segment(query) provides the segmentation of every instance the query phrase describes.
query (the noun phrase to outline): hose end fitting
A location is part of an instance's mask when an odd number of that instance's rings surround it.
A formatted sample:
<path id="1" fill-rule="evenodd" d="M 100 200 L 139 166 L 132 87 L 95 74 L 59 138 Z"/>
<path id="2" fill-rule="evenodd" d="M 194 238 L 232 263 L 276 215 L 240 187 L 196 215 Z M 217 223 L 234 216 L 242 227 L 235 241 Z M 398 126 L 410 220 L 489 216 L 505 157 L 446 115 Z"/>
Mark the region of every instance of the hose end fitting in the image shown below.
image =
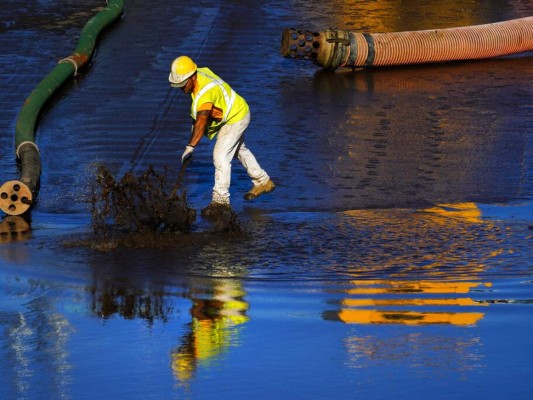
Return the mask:
<path id="1" fill-rule="evenodd" d="M 26 184 L 18 180 L 13 180 L 5 183 L 0 187 L 0 209 L 7 214 L 12 215 L 21 215 L 27 211 L 33 203 L 33 194 Z"/>
<path id="2" fill-rule="evenodd" d="M 300 30 L 292 28 L 287 28 L 282 32 L 281 47 L 281 53 L 283 57 L 313 61 L 317 65 L 323 68 L 332 70 L 345 65 L 350 52 L 350 48 L 351 42 L 349 32 L 336 29 L 330 29 L 320 32 L 314 32 L 306 30 Z"/>

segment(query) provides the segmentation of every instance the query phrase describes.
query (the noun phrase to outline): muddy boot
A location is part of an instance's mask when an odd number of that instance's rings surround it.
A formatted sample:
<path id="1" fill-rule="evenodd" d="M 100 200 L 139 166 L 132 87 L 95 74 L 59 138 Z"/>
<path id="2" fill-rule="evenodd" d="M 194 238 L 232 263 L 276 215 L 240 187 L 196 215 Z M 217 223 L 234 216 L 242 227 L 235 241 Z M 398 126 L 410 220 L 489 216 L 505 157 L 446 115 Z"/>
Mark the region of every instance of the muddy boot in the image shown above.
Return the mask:
<path id="1" fill-rule="evenodd" d="M 220 218 L 231 214 L 231 208 L 229 204 L 213 202 L 211 202 L 208 206 L 202 209 L 201 212 L 202 217 L 207 218 Z"/>
<path id="2" fill-rule="evenodd" d="M 238 221 L 238 216 L 231 208 L 229 204 L 213 202 L 211 202 L 206 208 L 202 209 L 201 214 L 204 219 L 210 222 L 213 230 L 213 232 L 236 233 L 242 232 L 241 228 Z"/>
<path id="3" fill-rule="evenodd" d="M 269 180 L 265 183 L 261 185 L 256 185 L 248 192 L 244 195 L 244 199 L 247 200 L 252 200 L 260 196 L 260 195 L 272 192 L 275 188 L 275 186 L 274 182 L 270 179 L 267 179 Z"/>

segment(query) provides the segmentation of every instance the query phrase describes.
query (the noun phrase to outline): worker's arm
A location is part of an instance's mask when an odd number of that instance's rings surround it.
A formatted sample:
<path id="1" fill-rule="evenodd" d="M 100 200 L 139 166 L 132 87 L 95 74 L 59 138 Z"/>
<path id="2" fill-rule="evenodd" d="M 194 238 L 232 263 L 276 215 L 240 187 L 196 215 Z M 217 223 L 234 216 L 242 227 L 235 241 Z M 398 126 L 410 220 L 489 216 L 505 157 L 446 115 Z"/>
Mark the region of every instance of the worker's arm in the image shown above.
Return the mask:
<path id="1" fill-rule="evenodd" d="M 197 117 L 194 123 L 191 134 L 188 144 L 194 147 L 199 143 L 202 137 L 205 133 L 208 127 L 210 118 L 211 110 L 202 110 L 197 112 Z"/>
<path id="2" fill-rule="evenodd" d="M 202 105 L 202 109 L 197 112 L 196 119 L 193 125 L 191 135 L 188 143 L 183 153 L 181 158 L 182 164 L 187 160 L 191 158 L 193 154 L 195 146 L 199 143 L 202 137 L 206 131 L 209 125 L 210 120 L 211 110 L 213 106 L 212 103 L 207 103 L 208 110 L 206 109 L 206 105 Z"/>

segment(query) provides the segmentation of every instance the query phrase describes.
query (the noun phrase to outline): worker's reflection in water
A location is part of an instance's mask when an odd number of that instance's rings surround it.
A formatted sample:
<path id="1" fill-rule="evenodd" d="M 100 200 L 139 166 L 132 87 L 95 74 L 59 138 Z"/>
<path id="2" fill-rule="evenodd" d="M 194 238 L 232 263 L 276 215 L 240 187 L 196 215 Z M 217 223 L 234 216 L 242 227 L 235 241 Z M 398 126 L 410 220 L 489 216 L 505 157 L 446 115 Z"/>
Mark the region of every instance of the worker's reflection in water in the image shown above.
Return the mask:
<path id="1" fill-rule="evenodd" d="M 184 296 L 192 301 L 190 312 L 192 319 L 188 325 L 189 329 L 183 336 L 180 344 L 175 348 L 171 350 L 171 367 L 174 375 L 181 385 L 186 385 L 194 376 L 196 369 L 202 365 L 207 365 L 218 356 L 238 342 L 238 336 L 241 325 L 248 321 L 247 311 L 249 307 L 244 298 L 245 294 L 240 280 L 229 278 L 224 279 L 201 279 L 189 283 L 189 292 Z M 90 307 L 93 314 L 105 318 L 117 314 L 127 319 L 140 318 L 152 323 L 156 320 L 167 321 L 173 308 L 166 299 L 163 290 L 155 288 L 150 289 L 110 285 L 108 278 L 96 280 L 91 290 L 92 296 Z"/>
<path id="2" fill-rule="evenodd" d="M 193 377 L 197 367 L 201 364 L 207 365 L 213 359 L 238 341 L 239 326 L 248 321 L 246 313 L 248 305 L 244 298 L 244 292 L 239 281 L 233 280 L 217 280 L 212 288 L 213 292 L 209 298 L 204 298 L 206 293 L 190 294 L 193 305 L 191 309 L 192 320 L 190 324 L 190 332 L 183 337 L 181 345 L 172 351 L 172 368 L 175 376 L 181 384 L 185 384 Z"/>

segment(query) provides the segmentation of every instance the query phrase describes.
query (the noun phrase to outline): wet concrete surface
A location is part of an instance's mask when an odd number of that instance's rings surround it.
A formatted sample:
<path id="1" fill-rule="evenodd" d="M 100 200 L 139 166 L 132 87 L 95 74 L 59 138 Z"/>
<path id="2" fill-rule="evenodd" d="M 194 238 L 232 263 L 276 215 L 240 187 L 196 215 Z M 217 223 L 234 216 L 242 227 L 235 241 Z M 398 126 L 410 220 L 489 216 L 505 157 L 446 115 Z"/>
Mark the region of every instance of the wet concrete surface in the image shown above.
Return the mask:
<path id="1" fill-rule="evenodd" d="M 530 316 L 533 176 L 532 54 L 471 62 L 334 72 L 321 71 L 309 63 L 285 59 L 278 55 L 282 30 L 287 27 L 317 30 L 333 27 L 372 32 L 425 29 L 489 23 L 532 15 L 530 1 L 360 2 L 147 2 L 126 0 L 123 18 L 103 34 L 88 69 L 64 87 L 45 108 L 35 137 L 44 163 L 39 202 L 28 219 L 4 219 L 0 232 L 0 311 L 2 370 L 0 398 L 94 398 L 96 381 L 99 395 L 110 398 L 351 398 L 347 393 L 373 398 L 425 398 L 473 398 L 483 393 L 485 397 L 526 399 L 531 392 L 529 381 Z M 189 135 L 188 98 L 167 84 L 170 62 L 179 54 L 187 54 L 228 81 L 249 102 L 253 118 L 245 140 L 277 184 L 276 191 L 248 204 L 242 198 L 251 184 L 238 162 L 234 162 L 230 200 L 244 231 L 231 235 L 212 232 L 212 225 L 199 218 L 189 234 L 150 237 L 137 234 L 125 248 L 86 245 L 92 236 L 90 206 L 95 164 L 103 164 L 118 180 L 129 171 L 139 176 L 151 166 L 172 182 L 178 179 L 181 153 Z M 46 74 L 75 48 L 82 25 L 102 6 L 102 2 L 5 1 L 0 9 L 0 147 L 0 168 L 4 181 L 17 178 L 13 137 L 17 114 L 27 95 Z M 188 200 L 197 211 L 209 203 L 213 181 L 210 145 L 204 138 L 183 178 Z M 135 246 L 146 242 L 164 244 L 168 246 Z M 411 303 L 389 302 L 397 296 Z M 438 286 L 453 283 L 453 289 Z"/>

